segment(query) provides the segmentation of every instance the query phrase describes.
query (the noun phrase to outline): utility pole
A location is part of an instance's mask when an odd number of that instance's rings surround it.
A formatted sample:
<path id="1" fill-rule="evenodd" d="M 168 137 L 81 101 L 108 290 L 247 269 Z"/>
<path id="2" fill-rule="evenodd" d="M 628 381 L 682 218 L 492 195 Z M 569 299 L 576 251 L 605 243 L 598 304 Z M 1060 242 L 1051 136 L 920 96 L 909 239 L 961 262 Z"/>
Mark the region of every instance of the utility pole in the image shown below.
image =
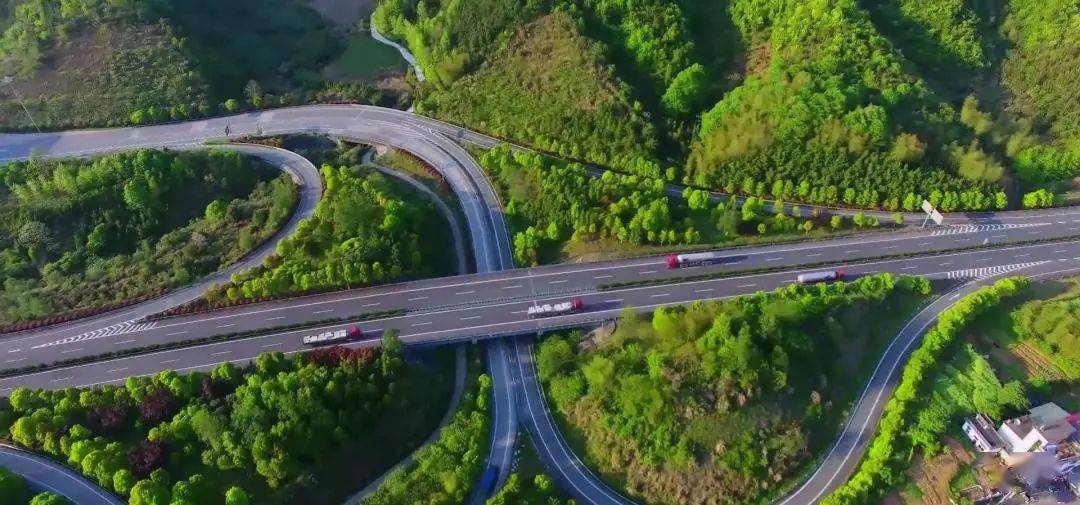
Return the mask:
<path id="1" fill-rule="evenodd" d="M 6 84 L 8 84 L 12 92 L 22 107 L 32 125 L 39 134 L 41 131 L 32 116 L 16 89 L 12 84 L 13 78 L 12 76 L 3 76 L 2 81 Z"/>

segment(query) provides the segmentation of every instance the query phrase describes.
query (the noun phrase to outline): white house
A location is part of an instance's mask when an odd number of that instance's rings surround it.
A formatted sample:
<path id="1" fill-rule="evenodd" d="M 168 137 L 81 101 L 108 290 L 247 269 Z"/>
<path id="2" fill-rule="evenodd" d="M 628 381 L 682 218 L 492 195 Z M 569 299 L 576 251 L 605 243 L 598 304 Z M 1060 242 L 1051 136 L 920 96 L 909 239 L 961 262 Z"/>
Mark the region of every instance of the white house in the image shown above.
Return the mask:
<path id="1" fill-rule="evenodd" d="M 1055 445 L 1067 440 L 1076 432 L 1076 428 L 1068 422 L 1068 413 L 1053 403 L 1047 403 L 1031 409 L 1030 414 L 1005 421 L 996 432 L 1004 443 L 1002 449 L 1010 453 L 1043 452 L 1048 445 Z"/>
<path id="2" fill-rule="evenodd" d="M 1004 443 L 999 435 L 994 429 L 992 423 L 986 415 L 980 413 L 971 418 L 965 418 L 962 429 L 974 445 L 979 452 L 997 452 L 1004 447 Z"/>

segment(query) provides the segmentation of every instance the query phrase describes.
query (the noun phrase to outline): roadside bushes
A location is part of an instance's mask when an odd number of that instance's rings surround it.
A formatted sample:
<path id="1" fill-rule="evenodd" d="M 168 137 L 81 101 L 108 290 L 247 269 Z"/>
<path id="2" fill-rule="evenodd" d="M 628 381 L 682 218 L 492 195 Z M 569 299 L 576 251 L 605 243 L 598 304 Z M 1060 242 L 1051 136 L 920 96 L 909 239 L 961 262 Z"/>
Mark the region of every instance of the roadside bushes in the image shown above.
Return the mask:
<path id="1" fill-rule="evenodd" d="M 937 324 L 926 333 L 919 348 L 913 352 L 903 370 L 899 384 L 885 409 L 876 434 L 857 472 L 843 485 L 825 499 L 822 505 L 844 505 L 877 503 L 881 495 L 901 477 L 912 441 L 909 431 L 914 421 L 912 417 L 916 409 L 925 402 L 926 378 L 933 376 L 942 356 L 962 329 L 978 315 L 998 305 L 1002 298 L 1012 296 L 1029 283 L 1027 279 L 1018 277 L 1000 280 L 991 286 L 985 287 L 967 296 L 939 316 Z"/>
<path id="2" fill-rule="evenodd" d="M 450 423 L 442 429 L 438 441 L 425 447 L 418 452 L 412 465 L 395 471 L 380 485 L 376 492 L 363 501 L 365 505 L 396 505 L 406 503 L 465 503 L 468 494 L 484 467 L 490 423 L 492 380 L 487 374 L 481 374 L 465 397 Z"/>
<path id="3" fill-rule="evenodd" d="M 776 198 L 822 205 L 861 208 L 878 208 L 891 211 L 917 211 L 924 197 L 944 212 L 967 210 L 1001 210 L 1007 207 L 1008 201 L 1004 191 L 994 185 L 963 180 L 944 171 L 919 169 L 875 153 L 868 153 L 855 157 L 838 150 L 800 143 L 775 145 L 728 160 L 716 163 L 705 161 L 706 152 L 700 150 L 691 156 L 688 182 L 699 186 L 715 188 L 731 194 Z"/>
<path id="4" fill-rule="evenodd" d="M 563 244 L 611 240 L 631 246 L 720 243 L 743 237 L 777 234 L 808 234 L 817 229 L 841 230 L 852 224 L 861 229 L 879 226 L 876 218 L 858 214 L 851 220 L 797 207 L 786 209 L 782 198 L 770 204 L 756 197 L 747 198 L 740 207 L 734 199 L 714 203 L 710 192 L 687 187 L 680 196 L 668 195 L 663 179 L 605 171 L 599 178 L 589 173 L 590 169 L 578 163 L 555 160 L 534 152 L 516 152 L 504 145 L 486 151 L 479 159 L 481 166 L 492 175 L 506 204 L 505 213 L 513 238 L 514 259 L 521 265 L 537 264 L 549 260 Z M 776 193 L 787 194 L 785 184 L 777 184 Z"/>
<path id="5" fill-rule="evenodd" d="M 1052 207 L 1055 203 L 1055 195 L 1045 189 L 1039 189 L 1034 191 L 1024 194 L 1022 198 L 1022 204 L 1023 208 L 1028 209 L 1045 208 Z"/>
<path id="6" fill-rule="evenodd" d="M 409 198 L 408 192 L 379 174 L 362 172 L 343 166 L 322 165 L 321 171 L 326 190 L 313 215 L 299 224 L 295 232 L 278 243 L 276 253 L 255 269 L 233 275 L 231 283 L 208 290 L 206 297 L 211 305 L 223 300 L 234 302 L 241 300 L 267 299 L 287 294 L 327 290 L 338 287 L 354 287 L 391 282 L 396 280 L 440 275 L 451 271 L 452 259 L 445 254 L 450 240 L 444 219 L 429 201 Z"/>

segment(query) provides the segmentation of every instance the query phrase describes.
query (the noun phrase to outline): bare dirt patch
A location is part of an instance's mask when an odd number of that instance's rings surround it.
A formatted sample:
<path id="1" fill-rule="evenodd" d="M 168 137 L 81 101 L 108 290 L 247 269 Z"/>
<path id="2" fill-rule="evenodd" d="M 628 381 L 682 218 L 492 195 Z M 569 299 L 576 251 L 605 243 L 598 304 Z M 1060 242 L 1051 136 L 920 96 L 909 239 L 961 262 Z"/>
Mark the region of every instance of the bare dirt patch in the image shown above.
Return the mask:
<path id="1" fill-rule="evenodd" d="M 928 460 L 920 457 L 909 471 L 909 475 L 922 493 L 919 502 L 928 505 L 951 505 L 950 482 L 962 466 L 973 462 L 973 457 L 965 448 L 954 439 L 946 436 L 946 452 Z M 904 500 L 910 503 L 914 503 L 909 500 Z"/>

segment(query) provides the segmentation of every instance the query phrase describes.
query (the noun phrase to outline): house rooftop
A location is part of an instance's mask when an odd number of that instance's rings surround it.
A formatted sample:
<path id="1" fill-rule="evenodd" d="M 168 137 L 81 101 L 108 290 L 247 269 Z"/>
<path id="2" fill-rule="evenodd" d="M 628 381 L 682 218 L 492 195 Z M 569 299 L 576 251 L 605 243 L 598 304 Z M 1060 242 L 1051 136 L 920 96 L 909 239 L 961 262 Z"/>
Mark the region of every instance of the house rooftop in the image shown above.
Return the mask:
<path id="1" fill-rule="evenodd" d="M 1058 421 L 1069 419 L 1069 413 L 1054 403 L 1049 402 L 1030 409 L 1030 415 L 1037 426 L 1047 426 L 1055 424 Z"/>
<path id="2" fill-rule="evenodd" d="M 1076 432 L 1076 428 L 1074 427 L 1063 418 L 1050 424 L 1039 426 L 1039 429 L 1043 437 L 1050 443 L 1059 443 L 1066 440 Z"/>
<path id="3" fill-rule="evenodd" d="M 1025 415 L 1020 417 L 1009 419 L 1003 422 L 1002 428 L 1007 428 L 1019 439 L 1025 438 L 1035 427 L 1035 426 L 1030 415 Z"/>
<path id="4" fill-rule="evenodd" d="M 983 440 L 975 444 L 983 443 L 987 446 L 979 450 L 995 451 L 1003 447 L 1004 443 L 999 435 L 994 429 L 993 425 L 987 417 L 983 414 L 979 413 L 973 417 L 965 419 L 967 425 L 971 427 L 975 433 L 968 436 L 975 435 Z M 972 442 L 977 442 L 974 438 Z"/>

